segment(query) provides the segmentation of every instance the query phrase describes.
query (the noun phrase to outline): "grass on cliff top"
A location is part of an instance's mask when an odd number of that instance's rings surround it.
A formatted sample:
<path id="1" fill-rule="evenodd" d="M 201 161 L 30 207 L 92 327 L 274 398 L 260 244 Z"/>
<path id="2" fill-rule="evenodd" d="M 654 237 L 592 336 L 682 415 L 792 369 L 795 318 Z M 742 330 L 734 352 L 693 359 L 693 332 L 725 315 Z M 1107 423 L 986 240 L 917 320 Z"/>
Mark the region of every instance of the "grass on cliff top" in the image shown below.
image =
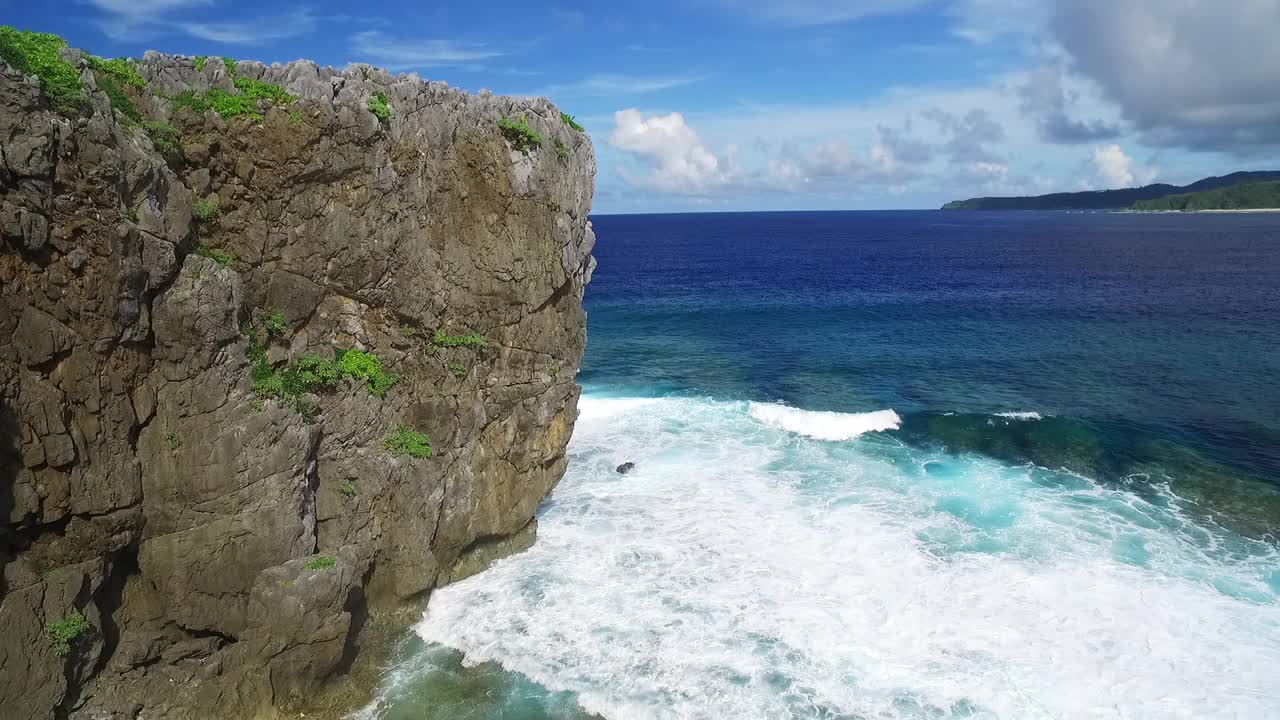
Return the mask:
<path id="1" fill-rule="evenodd" d="M 384 92 L 378 91 L 368 100 L 367 105 L 368 109 L 378 118 L 381 123 L 385 125 L 390 123 L 392 116 L 392 111 Z"/>
<path id="2" fill-rule="evenodd" d="M 384 439 L 383 445 L 392 455 L 397 457 L 406 455 L 419 459 L 432 457 L 433 453 L 429 437 L 406 425 L 400 425 Z"/>
<path id="3" fill-rule="evenodd" d="M 94 56 L 89 56 L 88 60 L 92 69 L 99 73 L 108 75 L 121 84 L 141 88 L 147 85 L 140 73 L 134 60 L 127 58 L 106 59 Z"/>
<path id="4" fill-rule="evenodd" d="M 83 106 L 85 100 L 79 73 L 73 65 L 61 57 L 60 51 L 68 46 L 63 38 L 53 34 L 24 31 L 6 25 L 0 27 L 0 59 L 12 67 L 25 74 L 35 76 L 43 89 L 59 110 L 76 110 Z"/>
<path id="5" fill-rule="evenodd" d="M 69 654 L 72 641 L 89 631 L 92 627 L 87 620 L 78 610 L 61 619 L 48 622 L 45 629 L 46 634 L 53 646 L 55 652 L 62 657 Z"/>
<path id="6" fill-rule="evenodd" d="M 504 117 L 498 121 L 498 125 L 504 137 L 518 150 L 525 151 L 541 145 L 543 141 L 543 137 L 529 126 L 524 115 L 516 119 Z"/>

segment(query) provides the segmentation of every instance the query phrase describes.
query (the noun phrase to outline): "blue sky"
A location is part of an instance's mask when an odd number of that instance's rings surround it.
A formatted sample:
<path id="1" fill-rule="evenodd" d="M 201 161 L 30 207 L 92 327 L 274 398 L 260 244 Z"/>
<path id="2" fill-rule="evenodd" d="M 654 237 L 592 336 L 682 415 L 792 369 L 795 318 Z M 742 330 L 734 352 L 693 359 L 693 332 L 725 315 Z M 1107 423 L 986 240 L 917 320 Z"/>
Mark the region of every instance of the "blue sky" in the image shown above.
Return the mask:
<path id="1" fill-rule="evenodd" d="M 955 198 L 1130 186 L 1152 181 L 1180 183 L 1236 169 L 1280 169 L 1280 0 L 792 0 L 705 0 L 597 3 L 477 2 L 293 2 L 286 0 L 0 0 L 6 24 L 60 34 L 96 55 L 139 55 L 147 49 L 273 61 L 309 58 L 326 65 L 369 62 L 476 91 L 548 96 L 588 127 L 599 157 L 596 212 L 771 209 L 852 209 L 934 207 Z"/>

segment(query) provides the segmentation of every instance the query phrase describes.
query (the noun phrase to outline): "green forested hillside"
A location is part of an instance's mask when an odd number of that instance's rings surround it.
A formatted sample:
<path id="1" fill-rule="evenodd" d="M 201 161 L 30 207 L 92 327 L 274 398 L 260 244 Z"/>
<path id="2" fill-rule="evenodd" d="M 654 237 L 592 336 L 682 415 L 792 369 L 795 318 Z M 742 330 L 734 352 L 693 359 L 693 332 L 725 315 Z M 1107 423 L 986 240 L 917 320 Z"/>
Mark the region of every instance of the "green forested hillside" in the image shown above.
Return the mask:
<path id="1" fill-rule="evenodd" d="M 1244 171 L 1218 177 L 1205 178 L 1189 185 L 1179 186 L 1161 183 L 1134 188 L 1052 194 L 1037 196 L 1009 197 L 981 197 L 949 202 L 941 209 L 948 210 L 1070 210 L 1093 209 L 1123 209 L 1132 207 L 1137 203 L 1163 198 L 1179 194 L 1192 193 L 1245 184 L 1280 181 L 1280 171 Z"/>
<path id="2" fill-rule="evenodd" d="M 1133 210 L 1150 211 L 1164 211 L 1177 210 L 1182 211 L 1280 208 L 1280 182 L 1263 182 L 1221 188 L 1199 192 L 1179 194 L 1156 199 L 1140 201 L 1133 205 Z"/>

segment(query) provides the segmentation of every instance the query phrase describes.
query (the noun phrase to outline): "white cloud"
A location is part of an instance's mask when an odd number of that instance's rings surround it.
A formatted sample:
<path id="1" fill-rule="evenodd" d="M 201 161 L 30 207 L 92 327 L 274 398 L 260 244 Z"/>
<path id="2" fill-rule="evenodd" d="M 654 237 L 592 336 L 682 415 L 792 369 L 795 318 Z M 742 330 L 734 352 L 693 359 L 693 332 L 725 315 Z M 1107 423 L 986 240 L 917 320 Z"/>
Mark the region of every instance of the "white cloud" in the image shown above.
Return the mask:
<path id="1" fill-rule="evenodd" d="M 118 39 L 139 40 L 153 35 L 177 32 L 208 41 L 227 44 L 256 45 L 313 32 L 317 26 L 317 17 L 308 8 L 300 8 L 288 13 L 243 17 L 235 21 L 205 21 L 186 19 L 190 11 L 213 6 L 216 0 L 85 0 L 88 4 L 101 11 L 103 16 L 96 21 L 105 34 Z"/>
<path id="2" fill-rule="evenodd" d="M 265 18 L 244 22 L 216 23 L 188 22 L 175 22 L 174 26 L 195 37 L 219 43 L 250 45 L 260 45 L 270 41 L 303 35 L 314 31 L 317 21 L 310 11 L 302 9 L 285 16 Z"/>
<path id="3" fill-rule="evenodd" d="M 494 49 L 482 44 L 466 45 L 438 39 L 410 40 L 398 40 L 390 38 L 380 31 L 363 31 L 352 36 L 351 47 L 361 60 L 385 67 L 394 71 L 435 66 L 459 66 L 503 56 L 506 52 Z"/>
<path id="4" fill-rule="evenodd" d="M 213 0 L 87 0 L 88 4 L 112 15 L 139 18 L 180 10 L 198 7 L 205 7 L 213 5 Z"/>
<path id="5" fill-rule="evenodd" d="M 1103 188 L 1109 189 L 1134 187 L 1150 183 L 1157 173 L 1154 169 L 1141 166 L 1128 156 L 1117 143 L 1095 147 L 1092 157 L 1092 164 Z"/>
<path id="6" fill-rule="evenodd" d="M 730 163 L 720 158 L 708 148 L 680 113 L 647 117 L 636 108 L 615 112 L 616 126 L 609 139 L 610 145 L 639 158 L 651 168 L 649 175 L 626 177 L 633 183 L 674 194 L 705 195 L 719 190 L 731 181 Z"/>
<path id="7" fill-rule="evenodd" d="M 769 22 L 779 22 L 796 26 L 814 26 L 841 23 L 868 16 L 896 14 L 931 4 L 930 0 L 721 0 L 721 4 L 734 11 L 745 13 L 757 19 Z"/>
<path id="8" fill-rule="evenodd" d="M 577 82 L 548 86 L 533 94 L 550 97 L 598 97 L 632 95 L 656 92 L 702 81 L 707 76 L 695 75 L 688 75 L 661 77 L 637 77 L 613 74 L 597 74 Z"/>

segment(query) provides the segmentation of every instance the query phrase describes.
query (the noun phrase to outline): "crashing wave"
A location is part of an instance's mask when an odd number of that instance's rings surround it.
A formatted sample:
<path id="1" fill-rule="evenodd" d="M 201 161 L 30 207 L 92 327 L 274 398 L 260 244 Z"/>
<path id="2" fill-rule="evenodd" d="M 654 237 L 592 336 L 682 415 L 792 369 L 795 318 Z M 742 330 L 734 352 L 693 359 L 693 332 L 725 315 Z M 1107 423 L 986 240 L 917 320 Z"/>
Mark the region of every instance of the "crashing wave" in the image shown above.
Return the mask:
<path id="1" fill-rule="evenodd" d="M 899 415 L 891 409 L 860 413 L 844 413 L 829 411 L 816 411 L 794 408 L 783 405 L 751 402 L 748 407 L 750 415 L 770 426 L 825 441 L 838 441 L 849 440 L 865 433 L 899 429 L 902 421 Z"/>

